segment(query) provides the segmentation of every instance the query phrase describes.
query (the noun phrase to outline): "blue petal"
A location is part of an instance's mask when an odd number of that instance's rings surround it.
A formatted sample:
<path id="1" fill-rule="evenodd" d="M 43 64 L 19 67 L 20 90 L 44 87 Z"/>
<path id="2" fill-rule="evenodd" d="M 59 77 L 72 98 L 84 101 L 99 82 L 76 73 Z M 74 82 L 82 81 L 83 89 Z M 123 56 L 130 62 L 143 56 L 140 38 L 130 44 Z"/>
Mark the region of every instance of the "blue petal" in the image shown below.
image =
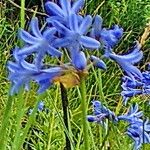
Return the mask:
<path id="1" fill-rule="evenodd" d="M 52 38 L 56 31 L 57 30 L 53 27 L 54 28 L 49 28 L 44 31 L 43 36 L 45 39 L 49 41 L 51 38 L 52 40 Z"/>
<path id="2" fill-rule="evenodd" d="M 71 11 L 77 13 L 83 6 L 85 1 L 83 0 L 78 0 L 76 1 L 75 1 L 73 5 L 71 10 L 73 10 Z"/>
<path id="3" fill-rule="evenodd" d="M 39 88 L 37 92 L 40 94 L 44 92 L 52 85 L 50 81 L 48 80 L 43 80 L 39 82 L 39 86 L 40 84 Z"/>
<path id="4" fill-rule="evenodd" d="M 38 37 L 42 38 L 42 35 L 39 29 L 38 22 L 38 18 L 36 17 L 32 19 L 30 24 L 31 28 L 32 31 L 35 36 Z"/>
<path id="5" fill-rule="evenodd" d="M 55 21 L 52 23 L 55 28 L 56 26 L 56 28 L 59 32 L 63 34 L 68 33 L 70 33 L 70 30 L 62 24 L 57 21 Z"/>
<path id="6" fill-rule="evenodd" d="M 61 57 L 62 53 L 63 52 L 61 52 L 55 48 L 54 48 L 51 46 L 50 45 L 47 52 L 52 56 Z"/>
<path id="7" fill-rule="evenodd" d="M 85 55 L 81 50 L 80 52 L 74 53 L 74 55 L 72 57 L 72 62 L 75 67 L 76 68 L 80 70 L 86 69 L 85 68 L 87 64 L 87 61 Z"/>
<path id="8" fill-rule="evenodd" d="M 96 121 L 96 117 L 91 115 L 88 115 L 87 118 L 88 121 L 91 122 L 95 122 Z"/>
<path id="9" fill-rule="evenodd" d="M 79 33 L 81 34 L 85 34 L 88 30 L 92 23 L 92 17 L 89 15 L 85 17 L 82 21 L 79 28 Z"/>
<path id="10" fill-rule="evenodd" d="M 102 16 L 96 15 L 94 19 L 93 27 L 95 30 L 95 32 L 100 32 L 102 28 L 102 24 L 103 20 L 101 17 Z"/>
<path id="11" fill-rule="evenodd" d="M 34 37 L 24 30 L 22 29 L 19 30 L 19 35 L 24 42 L 25 40 L 25 42 L 30 44 L 34 44 L 38 42 L 38 39 Z"/>
<path id="12" fill-rule="evenodd" d="M 64 16 L 64 13 L 60 7 L 56 4 L 52 2 L 46 2 L 45 6 L 48 13 L 51 15 L 51 13 L 56 14 L 54 15 L 62 16 L 60 17 Z"/>
<path id="13" fill-rule="evenodd" d="M 71 9 L 70 1 L 68 0 L 60 0 L 60 3 L 62 8 L 66 14 L 66 15 L 70 13 Z"/>
<path id="14" fill-rule="evenodd" d="M 31 54 L 37 50 L 37 48 L 38 50 L 40 46 L 38 42 L 37 44 L 30 46 L 25 47 L 21 49 L 20 50 L 18 53 L 18 55 L 27 55 Z"/>
<path id="15" fill-rule="evenodd" d="M 57 48 L 64 47 L 68 46 L 70 44 L 70 40 L 67 38 L 60 38 L 55 40 L 54 40 L 52 44 L 53 44 L 53 46 Z"/>
<path id="16" fill-rule="evenodd" d="M 85 36 L 81 36 L 81 40 L 80 38 L 81 44 L 83 44 L 83 46 L 87 47 L 85 48 L 96 49 L 100 47 L 100 43 L 96 40 L 92 38 Z"/>
<path id="17" fill-rule="evenodd" d="M 78 30 L 78 19 L 76 14 L 73 14 L 69 16 L 69 25 L 70 29 L 77 32 Z"/>
<path id="18" fill-rule="evenodd" d="M 92 55 L 90 58 L 90 59 L 94 64 L 94 66 L 99 67 L 97 68 L 104 69 L 105 71 L 106 67 L 106 63 L 105 65 L 104 61 L 101 60 L 97 57 Z"/>

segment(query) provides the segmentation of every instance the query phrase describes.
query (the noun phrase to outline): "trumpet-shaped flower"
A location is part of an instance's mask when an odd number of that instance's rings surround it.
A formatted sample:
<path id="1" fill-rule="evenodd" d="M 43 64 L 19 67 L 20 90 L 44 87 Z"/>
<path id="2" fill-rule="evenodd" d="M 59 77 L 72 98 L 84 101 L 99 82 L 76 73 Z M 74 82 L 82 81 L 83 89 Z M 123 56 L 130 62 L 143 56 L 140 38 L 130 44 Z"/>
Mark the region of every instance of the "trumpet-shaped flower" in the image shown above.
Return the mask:
<path id="1" fill-rule="evenodd" d="M 70 0 L 59 0 L 60 6 L 53 2 L 47 2 L 45 5 L 47 12 L 49 16 L 47 19 L 47 23 L 48 22 L 52 23 L 55 19 L 56 20 L 62 23 L 67 25 L 68 19 L 68 17 L 72 14 L 77 14 L 81 8 L 82 8 L 84 4 L 84 0 L 78 0 L 72 3 L 71 4 Z M 78 15 L 78 18 L 81 19 L 82 17 Z"/>
<path id="2" fill-rule="evenodd" d="M 139 109 L 138 104 L 133 105 L 131 106 L 126 114 L 119 116 L 118 115 L 118 120 L 122 120 L 130 122 L 130 123 L 135 121 L 135 120 L 139 119 L 143 116 L 143 112 L 141 111 L 139 111 Z"/>
<path id="3" fill-rule="evenodd" d="M 63 70 L 61 67 L 52 67 L 48 69 L 38 69 L 36 65 L 35 64 L 31 64 L 27 62 L 21 57 L 17 55 L 17 52 L 14 52 L 14 55 L 16 62 L 9 61 L 8 63 L 9 77 L 8 77 L 9 79 L 12 83 L 12 87 L 10 93 L 12 95 L 19 92 L 20 87 L 24 86 L 27 91 L 28 89 L 29 91 L 30 87 L 29 85 L 31 81 L 34 81 L 38 83 L 39 85 L 39 87 L 38 92 L 41 93 L 45 91 L 53 82 L 53 78 L 62 74 Z"/>
<path id="4" fill-rule="evenodd" d="M 106 65 L 103 60 L 102 60 L 97 57 L 92 55 L 90 58 L 91 62 L 92 61 L 94 65 L 95 66 L 101 69 L 105 70 L 106 69 Z"/>
<path id="5" fill-rule="evenodd" d="M 134 105 L 132 105 L 127 113 L 123 115 L 119 116 L 118 115 L 118 120 L 123 120 L 128 122 L 129 124 L 128 128 L 127 129 L 126 134 L 131 137 L 134 141 L 134 148 L 135 150 L 139 150 L 142 144 L 145 143 L 150 143 L 150 123 L 148 119 L 144 120 L 142 119 L 143 115 L 143 113 L 141 110 L 140 112 L 137 104 Z"/>
<path id="6" fill-rule="evenodd" d="M 105 119 L 109 119 L 115 121 L 117 121 L 117 118 L 114 113 L 104 106 L 102 104 L 100 101 L 95 101 L 91 102 L 93 103 L 93 109 L 94 107 L 93 115 L 88 115 L 87 118 L 89 122 L 96 122 L 101 124 L 105 124 Z"/>
<path id="7" fill-rule="evenodd" d="M 126 104 L 128 99 L 131 97 L 138 95 L 146 95 L 150 94 L 150 71 L 144 71 L 146 72 L 142 72 L 142 74 L 143 78 L 141 80 L 135 77 L 135 80 L 133 80 L 129 77 L 127 76 L 123 77 L 122 84 L 122 86 L 121 84 L 123 91 L 122 89 L 121 95 L 123 96 L 123 100 L 125 103 Z"/>
<path id="8" fill-rule="evenodd" d="M 34 53 L 36 53 L 35 62 L 36 66 L 40 68 L 41 64 L 42 66 L 42 61 L 46 53 L 50 54 L 51 56 L 55 56 L 60 57 L 62 53 L 55 48 L 53 44 L 54 38 L 55 38 L 54 35 L 56 31 L 56 29 L 54 28 L 50 28 L 46 29 L 43 33 L 41 33 L 38 25 L 38 20 L 37 18 L 33 18 L 31 21 L 31 28 L 32 34 L 31 34 L 26 31 L 22 29 L 19 31 L 19 35 L 22 40 L 26 43 L 25 47 L 22 48 L 18 53 L 18 55 L 30 55 Z"/>
<path id="9" fill-rule="evenodd" d="M 134 150 L 139 150 L 141 148 L 142 144 L 146 143 L 150 143 L 150 123 L 148 119 L 145 121 L 146 120 L 142 121 L 144 120 L 138 120 L 134 122 L 131 123 L 127 129 L 127 132 L 126 132 L 128 136 L 130 136 L 134 141 Z"/>
<path id="10" fill-rule="evenodd" d="M 133 51 L 128 54 L 124 55 L 118 55 L 114 53 L 113 52 L 108 54 L 108 57 L 118 63 L 118 64 L 125 72 L 129 77 L 131 77 L 132 80 L 135 80 L 135 76 L 136 77 L 140 79 L 142 79 L 142 74 L 138 68 L 133 65 L 138 62 L 142 59 L 143 55 L 142 51 L 139 49 L 141 48 L 139 44 L 137 43 L 133 50 Z"/>
<path id="11" fill-rule="evenodd" d="M 63 46 L 71 47 L 75 47 L 73 48 L 79 49 L 83 46 L 90 49 L 95 49 L 99 48 L 100 44 L 98 41 L 90 37 L 86 36 L 86 35 L 88 31 L 90 26 L 91 26 L 92 20 L 91 16 L 89 16 L 89 15 L 84 18 L 80 24 L 79 23 L 78 18 L 77 20 L 77 15 L 73 14 L 69 16 L 69 28 L 65 26 L 59 22 L 58 21 L 54 21 L 53 25 L 63 36 L 63 38 L 58 39 L 55 41 L 55 45 L 59 46 L 60 48 L 63 44 Z"/>
<path id="12" fill-rule="evenodd" d="M 113 48 L 118 42 L 121 38 L 123 34 L 123 29 L 121 28 L 117 25 L 115 25 L 112 29 L 108 29 L 104 28 L 101 30 L 100 37 L 101 42 L 107 47 L 109 48 Z"/>

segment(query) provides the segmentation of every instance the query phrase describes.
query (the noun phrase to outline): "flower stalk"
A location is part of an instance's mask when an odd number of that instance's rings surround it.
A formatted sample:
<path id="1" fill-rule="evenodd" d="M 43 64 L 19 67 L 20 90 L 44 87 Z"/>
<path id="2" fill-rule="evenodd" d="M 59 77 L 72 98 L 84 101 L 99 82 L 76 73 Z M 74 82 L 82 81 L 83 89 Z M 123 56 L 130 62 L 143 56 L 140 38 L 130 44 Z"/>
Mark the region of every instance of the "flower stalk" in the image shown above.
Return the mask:
<path id="1" fill-rule="evenodd" d="M 68 108 L 68 102 L 67 91 L 63 84 L 61 83 L 60 82 L 61 96 L 63 111 L 63 117 L 64 123 L 66 127 L 66 128 L 69 132 L 69 118 L 68 113 L 69 115 Z M 64 149 L 65 150 L 71 150 L 71 144 L 67 134 L 66 133 L 65 131 L 66 145 Z"/>
<path id="2" fill-rule="evenodd" d="M 83 133 L 84 147 L 85 150 L 89 150 L 89 144 L 88 135 L 88 131 L 87 116 L 87 106 L 86 101 L 87 103 L 86 98 L 86 89 L 85 78 L 86 77 L 82 76 L 80 78 L 80 86 L 81 98 L 81 102 L 82 116 Z"/>

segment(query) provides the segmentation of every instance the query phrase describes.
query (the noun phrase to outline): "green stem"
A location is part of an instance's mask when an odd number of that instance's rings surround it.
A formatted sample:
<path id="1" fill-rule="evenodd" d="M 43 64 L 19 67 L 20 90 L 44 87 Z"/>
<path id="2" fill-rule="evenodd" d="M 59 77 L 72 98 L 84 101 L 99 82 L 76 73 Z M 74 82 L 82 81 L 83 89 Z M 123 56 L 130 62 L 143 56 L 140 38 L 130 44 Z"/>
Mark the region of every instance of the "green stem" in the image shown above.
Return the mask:
<path id="1" fill-rule="evenodd" d="M 100 98 L 104 103 L 105 100 L 104 93 L 103 93 L 102 80 L 101 70 L 99 68 L 98 73 L 98 80 L 96 80 L 100 83 L 98 84 L 99 86 L 99 92 Z"/>
<path id="2" fill-rule="evenodd" d="M 7 128 L 9 123 L 9 119 L 11 114 L 11 109 L 13 101 L 13 98 L 10 96 L 9 96 L 7 101 L 5 110 L 2 122 L 2 125 L 0 131 L 0 150 L 5 150 L 6 148 L 6 142 L 5 144 L 6 140 L 6 136 Z"/>
<path id="3" fill-rule="evenodd" d="M 88 138 L 89 134 L 88 136 L 88 131 L 87 118 L 86 120 L 87 116 L 87 106 L 86 102 L 87 104 L 86 97 L 86 91 L 85 78 L 83 77 L 79 78 L 81 79 L 80 86 L 81 97 L 81 101 L 82 115 L 82 119 L 83 129 L 83 133 L 84 147 L 85 150 L 89 150 L 89 142 Z"/>
<path id="4" fill-rule="evenodd" d="M 68 102 L 67 91 L 63 85 L 64 84 L 60 84 L 61 92 L 61 96 L 63 111 L 63 115 L 64 123 L 66 127 L 66 128 L 69 132 L 69 117 L 68 113 L 69 115 L 68 106 Z M 65 131 L 66 145 L 64 149 L 67 150 L 71 150 L 71 144 L 69 138 L 66 133 Z"/>
<path id="5" fill-rule="evenodd" d="M 21 7 L 20 16 L 21 28 L 24 28 L 25 22 L 25 0 L 21 0 Z"/>

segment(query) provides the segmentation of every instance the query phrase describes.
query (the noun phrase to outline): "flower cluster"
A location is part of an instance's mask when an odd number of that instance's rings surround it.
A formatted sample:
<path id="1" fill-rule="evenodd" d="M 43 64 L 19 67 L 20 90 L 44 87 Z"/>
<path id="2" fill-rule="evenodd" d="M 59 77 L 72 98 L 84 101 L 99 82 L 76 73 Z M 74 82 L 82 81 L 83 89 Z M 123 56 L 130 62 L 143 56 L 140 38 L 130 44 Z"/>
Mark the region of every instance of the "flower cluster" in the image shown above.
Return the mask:
<path id="1" fill-rule="evenodd" d="M 123 100 L 126 105 L 128 99 L 131 97 L 132 97 L 136 95 L 146 95 L 150 94 L 150 70 L 147 71 L 141 72 L 142 76 L 142 78 L 139 78 L 135 77 L 134 80 L 130 77 L 128 76 L 124 76 L 122 80 L 122 88 L 123 90 L 121 94 L 123 96 Z"/>
<path id="2" fill-rule="evenodd" d="M 100 101 L 93 101 L 93 109 L 94 107 L 93 113 L 94 111 L 93 115 L 89 115 L 87 116 L 87 120 L 90 122 L 95 122 L 99 124 L 99 123 L 105 126 L 106 122 L 105 121 L 106 119 L 110 119 L 108 120 L 114 122 L 124 121 L 128 122 L 129 125 L 127 127 L 126 133 L 129 137 L 133 139 L 134 143 L 134 149 L 137 150 L 141 147 L 143 143 L 150 143 L 150 123 L 148 119 L 144 120 L 143 117 L 143 113 L 141 110 L 140 112 L 137 104 L 131 106 L 126 114 L 120 115 L 121 116 L 116 116 L 115 113 L 110 110 L 104 106 L 102 104 Z"/>
<path id="3" fill-rule="evenodd" d="M 102 104 L 100 101 L 95 101 L 91 102 L 93 103 L 94 110 L 93 113 L 94 111 L 93 115 L 88 115 L 87 118 L 89 122 L 94 122 L 99 123 L 105 125 L 105 120 L 108 119 L 112 120 L 113 121 L 117 121 L 117 118 L 114 113 L 104 106 Z"/>
<path id="4" fill-rule="evenodd" d="M 137 150 L 141 147 L 143 143 L 150 143 L 150 123 L 148 117 L 145 121 L 145 119 L 143 119 L 143 113 L 141 110 L 140 112 L 137 104 L 133 105 L 132 105 L 127 113 L 123 115 L 119 116 L 118 115 L 118 120 L 123 120 L 128 122 L 129 124 L 128 128 L 127 129 L 126 134 L 131 137 L 134 141 L 134 149 Z"/>
<path id="5" fill-rule="evenodd" d="M 58 4 L 50 1 L 46 2 L 45 6 L 48 16 L 45 27 L 40 29 L 38 20 L 36 17 L 31 20 L 30 27 L 30 31 L 28 32 L 23 29 L 19 29 L 19 37 L 23 42 L 23 47 L 15 49 L 13 55 L 15 59 L 15 62 L 9 61 L 8 63 L 9 75 L 9 79 L 12 83 L 11 94 L 18 93 L 18 91 L 21 86 L 25 86 L 25 89 L 29 90 L 29 85 L 30 81 L 35 81 L 39 86 L 39 93 L 43 92 L 51 86 L 54 82 L 56 78 L 60 77 L 66 73 L 70 72 L 70 67 L 75 69 L 78 76 L 78 72 L 82 72 L 87 69 L 88 62 L 91 62 L 95 66 L 102 69 L 106 69 L 106 65 L 102 59 L 92 55 L 89 57 L 90 61 L 87 61 L 87 58 L 85 54 L 85 49 L 97 50 L 101 48 L 104 50 L 104 54 L 101 58 L 105 57 L 113 60 L 118 63 L 123 70 L 132 78 L 135 76 L 141 78 L 142 76 L 139 70 L 133 64 L 139 61 L 142 57 L 142 53 L 140 50 L 140 46 L 138 43 L 132 52 L 126 55 L 118 55 L 114 53 L 112 49 L 118 42 L 121 38 L 123 34 L 123 29 L 116 25 L 109 29 L 103 28 L 102 23 L 103 21 L 101 17 L 97 15 L 93 18 L 89 15 L 81 15 L 80 11 L 84 4 L 84 0 L 78 0 L 74 2 L 70 2 L 69 0 L 59 0 Z M 60 65 L 48 65 L 43 62 L 46 56 L 53 58 L 59 58 L 64 55 L 64 49 L 67 49 L 69 55 L 67 55 L 69 62 L 65 63 L 59 62 Z M 32 55 L 33 61 L 27 61 Z"/>

